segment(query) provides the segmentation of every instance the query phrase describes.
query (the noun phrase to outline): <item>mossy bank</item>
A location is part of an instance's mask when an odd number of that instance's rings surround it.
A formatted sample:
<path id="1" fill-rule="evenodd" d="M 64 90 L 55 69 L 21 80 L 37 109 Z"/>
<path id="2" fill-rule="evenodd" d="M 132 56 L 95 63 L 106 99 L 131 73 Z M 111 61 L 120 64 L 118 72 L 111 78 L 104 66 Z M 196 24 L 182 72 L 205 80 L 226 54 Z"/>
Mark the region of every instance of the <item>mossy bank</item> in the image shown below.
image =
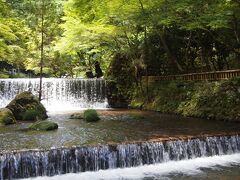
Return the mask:
<path id="1" fill-rule="evenodd" d="M 158 111 L 164 113 L 173 113 L 185 116 L 197 117 L 211 119 L 234 121 L 240 122 L 240 77 L 229 80 L 215 81 L 167 81 L 155 82 L 149 83 L 148 88 L 148 94 L 146 88 L 146 83 L 144 86 L 144 92 L 140 91 L 140 88 L 135 91 L 129 104 L 130 107 L 135 108 L 141 108 L 141 109 Z"/>

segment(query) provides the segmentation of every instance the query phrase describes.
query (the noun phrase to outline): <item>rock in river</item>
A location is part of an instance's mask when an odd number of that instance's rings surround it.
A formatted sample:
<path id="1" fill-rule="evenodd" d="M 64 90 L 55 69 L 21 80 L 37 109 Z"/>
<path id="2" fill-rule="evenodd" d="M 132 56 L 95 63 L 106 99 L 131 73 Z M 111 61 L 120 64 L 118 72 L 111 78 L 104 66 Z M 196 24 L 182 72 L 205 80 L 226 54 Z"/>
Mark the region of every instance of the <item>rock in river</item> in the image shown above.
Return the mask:
<path id="1" fill-rule="evenodd" d="M 5 107 L 9 109 L 10 109 L 17 120 L 25 120 L 30 121 L 39 120 L 43 120 L 47 118 L 46 110 L 45 108 L 38 99 L 38 98 L 31 93 L 26 91 L 19 94 Z"/>
<path id="2" fill-rule="evenodd" d="M 16 120 L 12 112 L 7 108 L 1 108 L 0 111 L 0 124 L 6 125 L 11 124 L 17 123 L 16 122 Z"/>
<path id="3" fill-rule="evenodd" d="M 34 123 L 29 126 L 29 129 L 33 130 L 48 131 L 58 129 L 58 125 L 57 123 L 45 120 L 46 121 L 38 121 Z"/>

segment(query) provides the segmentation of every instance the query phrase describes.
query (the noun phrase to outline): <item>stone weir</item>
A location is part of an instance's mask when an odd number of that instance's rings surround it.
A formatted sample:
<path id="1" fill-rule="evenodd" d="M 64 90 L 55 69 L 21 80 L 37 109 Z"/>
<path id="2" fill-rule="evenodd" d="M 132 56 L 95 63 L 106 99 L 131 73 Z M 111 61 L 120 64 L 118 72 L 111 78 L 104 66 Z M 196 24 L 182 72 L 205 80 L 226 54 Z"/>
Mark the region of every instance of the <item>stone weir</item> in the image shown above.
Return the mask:
<path id="1" fill-rule="evenodd" d="M 12 179 L 33 177 L 42 176 L 51 176 L 69 173 L 75 173 L 89 171 L 95 171 L 103 169 L 109 169 L 130 167 L 134 167 L 149 164 L 161 163 L 169 161 L 176 161 L 190 159 L 200 157 L 205 157 L 219 155 L 231 154 L 240 152 L 240 139 L 239 134 L 235 134 L 208 136 L 191 137 L 171 138 L 164 138 L 154 139 L 147 141 L 128 142 L 119 144 L 113 144 L 81 147 L 61 148 L 45 150 L 28 150 L 8 152 L 2 152 L 0 156 L 0 179 Z"/>

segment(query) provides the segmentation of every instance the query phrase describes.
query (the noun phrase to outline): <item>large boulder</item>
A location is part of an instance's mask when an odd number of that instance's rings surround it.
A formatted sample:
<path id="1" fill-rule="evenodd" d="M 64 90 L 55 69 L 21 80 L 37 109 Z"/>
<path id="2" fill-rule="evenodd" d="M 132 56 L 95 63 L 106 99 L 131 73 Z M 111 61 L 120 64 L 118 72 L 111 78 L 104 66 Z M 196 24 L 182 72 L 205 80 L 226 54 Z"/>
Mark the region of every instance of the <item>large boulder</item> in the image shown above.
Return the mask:
<path id="1" fill-rule="evenodd" d="M 100 120 L 100 119 L 96 111 L 97 110 L 92 109 L 88 109 L 84 111 L 83 116 L 84 120 L 88 122 L 95 122 Z"/>
<path id="2" fill-rule="evenodd" d="M 0 111 L 0 124 L 6 125 L 11 124 L 17 123 L 16 122 L 16 120 L 12 112 L 7 108 L 1 108 Z"/>
<path id="3" fill-rule="evenodd" d="M 58 129 L 58 125 L 57 123 L 45 120 L 46 121 L 38 121 L 34 123 L 29 126 L 29 129 L 33 130 L 48 131 Z"/>
<path id="4" fill-rule="evenodd" d="M 39 120 L 43 120 L 47 118 L 46 110 L 44 106 L 41 103 L 36 96 L 35 96 L 30 92 L 23 92 L 19 94 L 5 107 L 11 110 L 17 121 L 18 120 L 25 120 L 30 121 Z"/>

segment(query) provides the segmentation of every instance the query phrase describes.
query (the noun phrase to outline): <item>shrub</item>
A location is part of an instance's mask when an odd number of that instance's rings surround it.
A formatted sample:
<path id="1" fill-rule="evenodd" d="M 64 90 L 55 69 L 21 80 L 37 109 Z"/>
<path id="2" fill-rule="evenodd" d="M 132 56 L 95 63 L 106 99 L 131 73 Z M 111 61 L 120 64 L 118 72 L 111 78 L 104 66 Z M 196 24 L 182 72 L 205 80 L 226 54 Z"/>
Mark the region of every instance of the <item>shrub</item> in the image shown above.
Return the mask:
<path id="1" fill-rule="evenodd" d="M 233 121 L 240 121 L 240 110 L 239 106 L 240 102 L 240 78 L 238 77 L 229 80 L 217 81 L 195 81 L 187 82 L 171 81 L 155 82 L 149 85 L 149 102 L 146 98 L 147 96 L 138 92 L 132 102 L 135 103 L 135 101 L 139 104 L 143 103 L 143 109 L 153 110 L 158 111 L 164 113 L 174 113 L 179 114 L 184 116 L 197 117 L 209 119 L 219 119 Z"/>
<path id="2" fill-rule="evenodd" d="M 91 109 L 87 109 L 89 110 L 85 110 L 83 114 L 83 117 L 85 121 L 90 122 L 95 122 L 99 120 L 100 120 L 100 119 L 96 111 L 97 110 Z"/>

